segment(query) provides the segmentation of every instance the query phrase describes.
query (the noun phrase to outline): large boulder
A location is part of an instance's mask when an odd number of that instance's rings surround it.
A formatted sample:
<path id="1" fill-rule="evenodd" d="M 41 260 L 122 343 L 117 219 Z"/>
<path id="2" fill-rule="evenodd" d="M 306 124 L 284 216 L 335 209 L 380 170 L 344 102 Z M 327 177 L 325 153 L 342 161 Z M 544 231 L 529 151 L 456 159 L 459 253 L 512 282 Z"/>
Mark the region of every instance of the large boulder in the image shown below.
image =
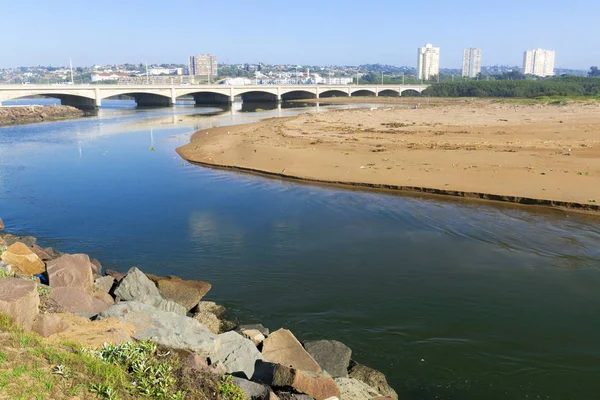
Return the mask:
<path id="1" fill-rule="evenodd" d="M 375 397 L 379 397 L 380 395 L 377 391 L 365 383 L 361 381 L 355 379 L 349 378 L 335 378 L 335 381 L 339 388 L 342 400 L 369 400 Z"/>
<path id="2" fill-rule="evenodd" d="M 249 379 L 254 375 L 254 368 L 257 360 L 262 360 L 263 357 L 252 342 L 235 332 L 227 332 L 217 336 L 216 343 L 216 352 L 211 359 L 212 364 L 217 365 L 223 365 L 227 373 L 245 377 Z"/>
<path id="3" fill-rule="evenodd" d="M 0 279 L 0 312 L 6 314 L 13 319 L 16 325 L 27 331 L 31 331 L 32 325 L 39 312 L 40 298 L 34 281 L 10 277 Z"/>
<path id="4" fill-rule="evenodd" d="M 65 330 L 69 327 L 58 314 L 39 314 L 34 321 L 32 326 L 32 330 L 36 333 L 44 337 L 47 337 L 54 334 L 61 332 Z"/>
<path id="5" fill-rule="evenodd" d="M 111 290 L 115 282 L 114 278 L 111 276 L 102 276 L 104 277 L 97 278 L 94 282 L 94 290 L 98 292 L 110 293 Z"/>
<path id="6" fill-rule="evenodd" d="M 119 286 L 115 289 L 114 294 L 123 300 L 129 301 L 141 296 L 145 296 L 146 295 L 156 297 L 162 297 L 159 290 L 151 280 L 147 278 L 145 274 L 136 267 L 131 267 L 126 276 L 120 281 Z"/>
<path id="7" fill-rule="evenodd" d="M 213 314 L 217 317 L 219 317 L 225 313 L 226 309 L 224 306 L 216 304 L 215 302 L 209 301 L 200 301 L 197 306 L 196 309 L 197 312 L 207 312 Z"/>
<path id="8" fill-rule="evenodd" d="M 270 334 L 263 342 L 262 353 L 265 361 L 276 363 L 295 368 L 300 370 L 307 371 L 319 374 L 322 370 L 318 363 L 314 360 L 292 333 L 286 329 L 280 329 Z"/>
<path id="9" fill-rule="evenodd" d="M 92 270 L 93 274 L 97 275 L 101 275 L 102 273 L 102 266 L 99 260 L 95 259 L 96 258 L 91 258 L 90 261 L 92 268 Z"/>
<path id="10" fill-rule="evenodd" d="M 31 248 L 34 253 L 43 261 L 48 261 L 54 258 L 45 250 L 36 244 L 34 244 Z"/>
<path id="11" fill-rule="evenodd" d="M 16 236 L 11 234 L 7 234 L 3 236 L 5 240 L 9 246 L 15 243 L 20 242 L 24 244 L 28 247 L 31 248 L 36 242 L 36 238 L 31 236 Z"/>
<path id="12" fill-rule="evenodd" d="M 106 277 L 107 276 L 110 276 L 118 283 L 127 275 L 125 274 L 111 269 L 107 269 L 105 272 Z"/>
<path id="13" fill-rule="evenodd" d="M 212 333 L 218 334 L 220 330 L 220 321 L 215 314 L 208 312 L 203 311 L 199 311 L 193 315 L 193 318 L 197 320 L 201 323 L 205 325 Z M 183 308 L 180 304 L 179 306 Z"/>
<path id="14" fill-rule="evenodd" d="M 168 312 L 172 312 L 176 314 L 186 316 L 186 309 L 179 304 L 173 301 L 160 297 L 148 295 L 143 295 L 134 299 L 134 301 L 154 307 L 162 311 Z"/>
<path id="15" fill-rule="evenodd" d="M 238 332 L 243 336 L 252 341 L 255 345 L 255 346 L 259 346 L 265 339 L 265 337 L 259 330 L 255 329 L 240 329 Z"/>
<path id="16" fill-rule="evenodd" d="M 244 330 L 257 330 L 266 337 L 269 335 L 269 329 L 263 326 L 263 325 L 259 323 L 257 324 L 241 324 L 235 329 L 239 331 Z"/>
<path id="17" fill-rule="evenodd" d="M 336 397 L 340 398 L 340 391 L 332 377 L 300 370 L 282 365 L 268 362 L 257 362 L 252 380 L 262 382 L 276 388 L 290 388 L 299 393 L 308 395 L 318 400 L 324 400 L 332 397 Z"/>
<path id="18" fill-rule="evenodd" d="M 149 277 L 156 285 L 160 291 L 165 297 L 178 303 L 185 307 L 187 311 L 191 310 L 199 304 L 201 300 L 211 288 L 211 284 L 203 281 L 189 280 L 183 280 L 175 276 L 159 277 L 150 274 Z"/>
<path id="19" fill-rule="evenodd" d="M 367 367 L 352 361 L 349 370 L 349 377 L 363 382 L 374 389 L 382 395 L 396 399 L 398 399 L 398 395 L 395 391 L 387 382 L 385 375 L 381 372 L 369 367 Z"/>
<path id="20" fill-rule="evenodd" d="M 25 244 L 21 242 L 16 242 L 10 245 L 2 254 L 0 259 L 7 264 L 11 264 L 16 271 L 24 275 L 29 275 L 42 274 L 45 270 L 45 266 L 41 259 Z"/>
<path id="21" fill-rule="evenodd" d="M 352 352 L 350 348 L 338 341 L 332 340 L 319 340 L 315 341 L 309 341 L 304 343 L 304 348 L 315 360 L 321 367 L 324 370 L 333 377 L 348 377 L 348 368 Z"/>
<path id="22" fill-rule="evenodd" d="M 269 389 L 264 385 L 241 378 L 237 377 L 232 378 L 234 384 L 240 388 L 244 393 L 247 400 L 267 400 L 269 397 Z"/>
<path id="23" fill-rule="evenodd" d="M 0 219 L 0 231 L 4 229 L 4 224 L 1 218 Z"/>
<path id="24" fill-rule="evenodd" d="M 77 288 L 71 287 L 53 287 L 50 292 L 49 297 L 65 310 L 74 313 L 88 317 L 96 315 L 105 310 L 114 304 L 111 296 L 105 293 L 97 293 L 95 297 Z"/>
<path id="25" fill-rule="evenodd" d="M 124 323 L 115 318 L 111 318 L 92 321 L 86 318 L 67 313 L 62 314 L 53 314 L 60 318 L 60 323 L 67 328 L 49 335 L 46 340 L 52 343 L 75 342 L 86 348 L 98 348 L 102 347 L 104 343 L 117 344 L 131 341 L 135 328 L 132 324 Z"/>
<path id="26" fill-rule="evenodd" d="M 176 349 L 189 350 L 208 357 L 214 356 L 216 349 L 216 336 L 204 326 L 194 319 L 170 312 L 162 311 L 154 307 L 133 301 L 118 303 L 99 314 L 98 319 L 103 319 L 114 317 L 125 323 L 130 323 L 135 327 L 136 331 L 133 337 L 138 340 L 144 340 L 148 339 L 169 348 Z"/>
<path id="27" fill-rule="evenodd" d="M 88 294 L 92 294 L 94 289 L 94 282 L 92 270 L 92 265 L 88 256 L 84 254 L 66 254 L 47 263 L 47 269 L 50 287 L 57 288 L 66 287 L 79 290 Z"/>

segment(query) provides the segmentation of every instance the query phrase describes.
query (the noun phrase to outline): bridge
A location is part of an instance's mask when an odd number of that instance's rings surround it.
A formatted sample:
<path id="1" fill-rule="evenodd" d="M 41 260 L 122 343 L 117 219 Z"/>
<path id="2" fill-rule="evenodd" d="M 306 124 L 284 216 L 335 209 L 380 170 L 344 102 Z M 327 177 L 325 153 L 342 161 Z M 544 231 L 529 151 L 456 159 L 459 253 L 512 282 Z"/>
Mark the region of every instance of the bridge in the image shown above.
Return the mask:
<path id="1" fill-rule="evenodd" d="M 118 98 L 122 96 L 128 96 L 134 99 L 138 106 L 151 107 L 171 107 L 176 103 L 178 98 L 192 98 L 196 104 L 230 104 L 237 100 L 245 102 L 276 102 L 301 99 L 312 99 L 332 97 L 367 96 L 402 96 L 402 93 L 409 91 L 419 94 L 429 85 L 246 85 L 240 86 L 218 85 L 76 85 L 61 84 L 57 85 L 13 85 L 0 85 L 0 103 L 5 101 L 36 96 L 42 96 L 60 99 L 61 104 L 76 107 L 83 110 L 98 109 L 104 99 Z"/>

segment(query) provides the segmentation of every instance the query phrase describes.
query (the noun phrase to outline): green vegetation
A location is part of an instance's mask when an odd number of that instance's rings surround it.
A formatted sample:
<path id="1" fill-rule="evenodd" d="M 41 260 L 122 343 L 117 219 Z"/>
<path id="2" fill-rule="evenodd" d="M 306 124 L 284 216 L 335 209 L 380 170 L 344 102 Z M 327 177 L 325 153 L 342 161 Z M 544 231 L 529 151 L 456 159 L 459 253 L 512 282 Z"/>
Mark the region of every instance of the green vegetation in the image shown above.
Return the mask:
<path id="1" fill-rule="evenodd" d="M 436 83 L 424 91 L 423 95 L 439 97 L 491 97 L 514 98 L 538 98 L 542 96 L 549 97 L 600 97 L 600 78 L 592 77 L 563 76 L 559 77 L 542 79 L 502 80 L 481 81 L 475 80 L 456 82 L 448 82 Z"/>
<path id="2" fill-rule="evenodd" d="M 74 397 L 89 399 L 97 398 L 126 400 L 143 398 L 160 399 L 244 400 L 244 395 L 229 377 L 221 377 L 208 372 L 185 369 L 179 355 L 159 349 L 156 344 L 147 341 L 104 346 L 101 350 L 84 349 L 77 345 L 65 343 L 58 345 L 46 343 L 40 336 L 27 333 L 15 327 L 10 318 L 0 313 L 0 388 L 1 398 L 20 399 L 68 399 Z"/>

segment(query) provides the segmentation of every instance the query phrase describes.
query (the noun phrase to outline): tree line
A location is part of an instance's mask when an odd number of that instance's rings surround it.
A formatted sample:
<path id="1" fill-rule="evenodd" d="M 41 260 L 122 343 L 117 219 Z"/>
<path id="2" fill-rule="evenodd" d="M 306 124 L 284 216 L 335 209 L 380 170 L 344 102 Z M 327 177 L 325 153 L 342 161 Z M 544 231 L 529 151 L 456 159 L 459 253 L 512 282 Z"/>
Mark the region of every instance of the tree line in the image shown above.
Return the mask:
<path id="1" fill-rule="evenodd" d="M 600 96 L 600 77 L 591 75 L 587 77 L 577 76 L 564 76 L 533 80 L 475 80 L 455 82 L 442 82 L 433 84 L 422 93 L 425 95 L 440 97 L 501 97 L 532 98 L 544 96 Z"/>

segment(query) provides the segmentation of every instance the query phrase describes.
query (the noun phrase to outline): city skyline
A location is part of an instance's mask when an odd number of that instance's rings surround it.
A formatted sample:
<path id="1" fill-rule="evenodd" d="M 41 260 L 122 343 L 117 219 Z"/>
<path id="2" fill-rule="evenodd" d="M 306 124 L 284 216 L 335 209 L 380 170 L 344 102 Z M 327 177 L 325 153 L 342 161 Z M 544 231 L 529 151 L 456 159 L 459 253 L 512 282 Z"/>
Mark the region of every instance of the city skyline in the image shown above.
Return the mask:
<path id="1" fill-rule="evenodd" d="M 186 64 L 189 56 L 195 52 L 213 54 L 223 63 L 254 63 L 312 65 L 339 65 L 382 64 L 415 66 L 414 48 L 428 41 L 443 49 L 440 68 L 460 68 L 464 48 L 472 47 L 485 49 L 487 65 L 522 65 L 523 48 L 551 48 L 561 55 L 557 68 L 585 69 L 600 64 L 600 55 L 586 50 L 593 47 L 599 31 L 593 18 L 600 13 L 600 3 L 590 0 L 576 1 L 567 8 L 550 7 L 559 1 L 531 1 L 524 4 L 515 0 L 484 5 L 473 0 L 463 1 L 459 5 L 433 0 L 430 8 L 436 12 L 426 14 L 426 31 L 422 29 L 425 16 L 417 4 L 400 4 L 391 0 L 381 0 L 375 5 L 357 10 L 338 0 L 325 3 L 309 0 L 303 3 L 309 13 L 292 12 L 295 6 L 277 1 L 266 1 L 263 7 L 270 12 L 258 12 L 252 4 L 233 0 L 225 9 L 213 3 L 202 4 L 189 0 L 181 0 L 171 14 L 164 12 L 164 5 L 156 0 L 125 2 L 106 0 L 100 8 L 91 10 L 85 2 L 65 0 L 59 10 L 53 2 L 34 0 L 27 3 L 12 2 L 3 6 L 0 18 L 7 38 L 12 31 L 18 40 L 5 40 L 0 56 L 0 68 L 39 65 L 63 65 L 71 57 L 75 66 L 111 63 L 140 62 L 155 64 L 171 62 Z M 470 24 L 455 24 L 456 20 L 468 19 Z M 558 30 L 555 26 L 569 26 L 569 30 Z"/>

